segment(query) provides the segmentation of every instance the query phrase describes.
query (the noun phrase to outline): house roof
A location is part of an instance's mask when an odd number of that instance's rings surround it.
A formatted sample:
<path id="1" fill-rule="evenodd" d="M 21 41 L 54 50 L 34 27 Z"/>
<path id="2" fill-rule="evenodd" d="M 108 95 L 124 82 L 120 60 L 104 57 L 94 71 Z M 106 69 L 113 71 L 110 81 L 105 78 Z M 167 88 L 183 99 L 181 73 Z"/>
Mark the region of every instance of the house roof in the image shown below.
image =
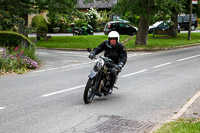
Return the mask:
<path id="1" fill-rule="evenodd" d="M 83 2 L 86 0 L 78 0 L 77 8 L 80 9 L 87 9 L 92 7 L 101 8 L 110 8 L 115 4 L 117 3 L 117 0 L 109 0 L 109 2 L 105 0 L 99 0 L 101 1 L 95 0 L 94 1 L 94 2 L 86 4 Z"/>

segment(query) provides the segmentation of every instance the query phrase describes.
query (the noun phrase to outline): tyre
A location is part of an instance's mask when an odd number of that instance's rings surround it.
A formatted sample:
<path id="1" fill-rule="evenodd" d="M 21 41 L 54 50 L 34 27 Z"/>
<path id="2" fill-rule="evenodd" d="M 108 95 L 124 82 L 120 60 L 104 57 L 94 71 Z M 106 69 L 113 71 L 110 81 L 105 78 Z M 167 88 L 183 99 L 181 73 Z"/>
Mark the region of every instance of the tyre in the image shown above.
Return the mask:
<path id="1" fill-rule="evenodd" d="M 137 34 L 137 32 L 133 32 L 129 35 L 132 36 L 133 36 Z"/>
<path id="2" fill-rule="evenodd" d="M 195 30 L 195 26 L 193 24 L 191 27 L 192 32 L 193 31 Z"/>
<path id="3" fill-rule="evenodd" d="M 95 95 L 95 91 L 93 87 L 94 83 L 94 80 L 90 78 L 89 78 L 86 85 L 84 92 L 84 99 L 83 97 L 85 104 L 86 104 L 90 103 L 93 99 Z"/>

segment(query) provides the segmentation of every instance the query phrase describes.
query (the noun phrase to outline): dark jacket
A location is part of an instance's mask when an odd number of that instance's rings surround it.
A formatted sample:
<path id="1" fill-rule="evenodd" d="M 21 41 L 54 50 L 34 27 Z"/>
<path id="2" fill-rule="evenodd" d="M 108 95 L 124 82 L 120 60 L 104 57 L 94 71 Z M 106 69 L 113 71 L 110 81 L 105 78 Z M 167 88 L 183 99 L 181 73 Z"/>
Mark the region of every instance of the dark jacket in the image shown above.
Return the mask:
<path id="1" fill-rule="evenodd" d="M 101 43 L 98 47 L 93 50 L 94 54 L 96 55 L 100 53 L 104 50 L 105 51 L 104 56 L 109 58 L 113 60 L 115 64 L 119 64 L 117 63 L 121 62 L 124 64 L 125 64 L 127 60 L 127 53 L 125 48 L 123 44 L 119 43 L 118 43 L 114 46 L 113 47 L 109 45 L 109 42 L 107 41 L 105 41 Z"/>

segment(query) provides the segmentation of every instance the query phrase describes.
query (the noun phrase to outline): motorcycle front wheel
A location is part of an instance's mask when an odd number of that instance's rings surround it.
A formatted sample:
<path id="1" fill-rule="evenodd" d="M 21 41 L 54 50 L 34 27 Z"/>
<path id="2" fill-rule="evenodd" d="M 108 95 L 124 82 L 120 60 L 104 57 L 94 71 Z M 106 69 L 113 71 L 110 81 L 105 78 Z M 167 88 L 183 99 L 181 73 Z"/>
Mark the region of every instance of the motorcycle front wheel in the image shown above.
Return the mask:
<path id="1" fill-rule="evenodd" d="M 94 87 L 94 79 L 89 78 L 86 85 L 84 92 L 84 97 L 83 97 L 85 104 L 87 104 L 91 102 L 94 98 L 95 94 L 95 91 L 93 85 Z"/>

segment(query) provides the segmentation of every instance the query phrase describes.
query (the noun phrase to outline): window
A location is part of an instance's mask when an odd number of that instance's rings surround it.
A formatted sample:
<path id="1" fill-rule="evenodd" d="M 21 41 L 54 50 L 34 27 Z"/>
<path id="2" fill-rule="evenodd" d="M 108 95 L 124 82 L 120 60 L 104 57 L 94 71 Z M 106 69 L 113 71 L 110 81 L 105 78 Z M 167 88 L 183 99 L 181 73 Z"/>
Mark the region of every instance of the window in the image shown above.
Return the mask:
<path id="1" fill-rule="evenodd" d="M 120 23 L 119 25 L 120 27 L 124 27 L 126 26 L 122 23 Z"/>

